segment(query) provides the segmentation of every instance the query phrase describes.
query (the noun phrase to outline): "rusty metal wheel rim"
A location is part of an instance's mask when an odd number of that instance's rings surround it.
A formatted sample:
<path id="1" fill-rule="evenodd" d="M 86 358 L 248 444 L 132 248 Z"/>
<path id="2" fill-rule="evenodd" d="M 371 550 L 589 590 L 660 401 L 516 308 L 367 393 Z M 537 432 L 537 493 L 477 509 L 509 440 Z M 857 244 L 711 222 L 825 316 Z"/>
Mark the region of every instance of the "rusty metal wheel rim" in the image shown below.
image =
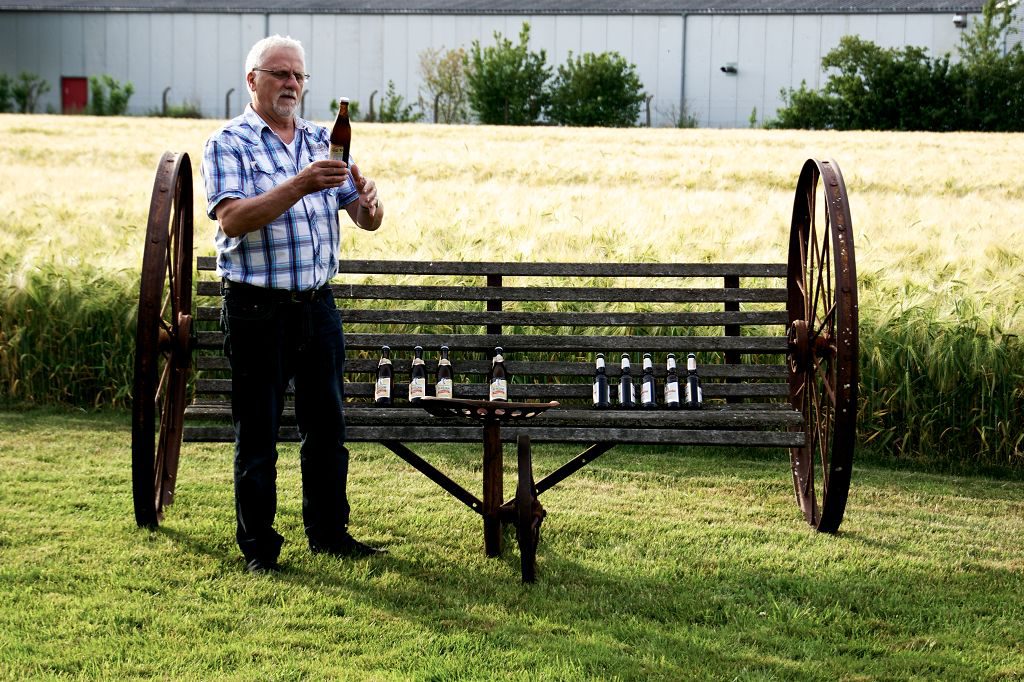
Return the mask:
<path id="1" fill-rule="evenodd" d="M 137 322 L 133 398 L 132 471 L 135 516 L 138 525 L 153 527 L 162 520 L 163 508 L 173 502 L 181 441 L 192 346 L 192 248 L 193 223 L 192 172 L 188 155 L 167 152 L 159 162 L 152 195 L 143 258 Z"/>
<path id="2" fill-rule="evenodd" d="M 804 417 L 805 446 L 791 448 L 791 462 L 796 500 L 810 526 L 824 532 L 837 532 L 845 512 L 855 443 L 858 376 L 858 318 L 856 276 L 852 224 L 843 177 L 836 162 L 809 159 L 802 169 L 795 196 L 789 249 L 788 283 L 790 402 Z"/>

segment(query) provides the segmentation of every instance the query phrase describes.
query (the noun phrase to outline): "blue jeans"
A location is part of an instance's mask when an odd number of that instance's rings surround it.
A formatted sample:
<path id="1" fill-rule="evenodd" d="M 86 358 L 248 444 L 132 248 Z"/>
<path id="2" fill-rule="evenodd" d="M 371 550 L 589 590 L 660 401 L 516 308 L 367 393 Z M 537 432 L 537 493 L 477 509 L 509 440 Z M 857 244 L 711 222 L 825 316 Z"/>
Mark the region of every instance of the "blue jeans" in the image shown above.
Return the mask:
<path id="1" fill-rule="evenodd" d="M 328 286 L 304 303 L 291 301 L 270 291 L 230 284 L 224 291 L 221 322 L 233 378 L 232 411 L 235 433 L 234 482 L 237 524 L 236 539 L 246 559 L 276 560 L 284 539 L 273 527 L 276 512 L 277 442 L 289 381 L 294 383 L 294 406 L 300 441 L 303 522 L 310 544 L 331 545 L 344 536 L 350 513 L 346 490 L 349 455 L 345 442 L 343 369 L 345 350 L 341 319 Z"/>

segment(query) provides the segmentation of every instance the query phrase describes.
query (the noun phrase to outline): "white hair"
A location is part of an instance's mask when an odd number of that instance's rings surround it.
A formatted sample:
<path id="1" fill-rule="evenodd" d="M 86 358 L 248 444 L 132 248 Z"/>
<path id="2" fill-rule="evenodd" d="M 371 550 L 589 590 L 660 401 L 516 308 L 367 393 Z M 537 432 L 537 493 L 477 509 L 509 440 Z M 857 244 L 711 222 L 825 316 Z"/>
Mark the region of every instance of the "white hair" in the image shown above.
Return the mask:
<path id="1" fill-rule="evenodd" d="M 260 67 L 267 53 L 273 49 L 283 47 L 291 48 L 297 50 L 304 65 L 305 63 L 305 55 L 301 42 L 288 36 L 283 36 L 276 34 L 264 38 L 255 43 L 249 52 L 245 62 L 245 73 L 247 74 L 255 68 Z"/>

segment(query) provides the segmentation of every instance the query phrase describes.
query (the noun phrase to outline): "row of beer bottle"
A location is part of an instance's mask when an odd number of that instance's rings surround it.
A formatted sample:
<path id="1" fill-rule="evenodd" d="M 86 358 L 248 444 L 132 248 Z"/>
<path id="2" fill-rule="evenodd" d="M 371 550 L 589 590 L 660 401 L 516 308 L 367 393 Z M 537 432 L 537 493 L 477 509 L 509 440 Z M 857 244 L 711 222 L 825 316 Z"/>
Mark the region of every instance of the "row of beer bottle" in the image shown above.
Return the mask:
<path id="1" fill-rule="evenodd" d="M 669 354 L 667 360 L 667 375 L 664 386 L 664 406 L 670 409 L 700 409 L 703 405 L 702 390 L 697 370 L 695 353 L 690 353 L 687 357 L 687 373 L 682 383 L 682 396 L 680 392 L 680 380 L 677 372 L 675 354 Z M 656 385 L 651 354 L 645 353 L 643 359 L 643 371 L 639 383 L 639 401 L 637 397 L 628 354 L 623 353 L 621 357 L 621 373 L 617 390 L 619 407 L 625 409 L 640 407 L 646 409 L 658 408 Z M 606 373 L 604 354 L 597 354 L 593 387 L 593 406 L 598 409 L 606 409 L 612 407 L 610 383 Z"/>
<path id="2" fill-rule="evenodd" d="M 394 376 L 389 346 L 383 346 L 381 357 L 378 366 L 374 394 L 374 404 L 385 406 L 392 404 Z M 504 364 L 502 347 L 496 347 L 488 377 L 489 401 L 506 401 L 508 397 L 508 377 Z M 408 387 L 408 400 L 415 403 L 427 395 L 427 373 L 421 346 L 416 346 L 410 370 L 410 379 Z M 435 385 L 435 397 L 453 399 L 453 375 L 448 346 L 441 346 Z"/>

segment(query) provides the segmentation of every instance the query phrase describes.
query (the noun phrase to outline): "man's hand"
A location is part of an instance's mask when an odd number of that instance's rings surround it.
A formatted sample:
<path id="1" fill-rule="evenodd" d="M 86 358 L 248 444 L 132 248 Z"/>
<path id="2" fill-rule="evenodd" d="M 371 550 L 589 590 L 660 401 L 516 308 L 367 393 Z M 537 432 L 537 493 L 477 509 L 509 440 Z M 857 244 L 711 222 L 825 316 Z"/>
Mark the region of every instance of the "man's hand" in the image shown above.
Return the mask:
<path id="1" fill-rule="evenodd" d="M 371 218 L 375 216 L 377 208 L 377 192 L 375 182 L 371 179 L 362 176 L 356 164 L 352 164 L 351 172 L 356 188 L 359 193 L 359 204 L 367 210 Z"/>
<path id="2" fill-rule="evenodd" d="M 301 189 L 303 195 L 309 194 L 327 189 L 339 187 L 343 184 L 350 173 L 345 163 L 339 160 L 320 160 L 312 163 L 302 170 L 295 178 Z"/>

